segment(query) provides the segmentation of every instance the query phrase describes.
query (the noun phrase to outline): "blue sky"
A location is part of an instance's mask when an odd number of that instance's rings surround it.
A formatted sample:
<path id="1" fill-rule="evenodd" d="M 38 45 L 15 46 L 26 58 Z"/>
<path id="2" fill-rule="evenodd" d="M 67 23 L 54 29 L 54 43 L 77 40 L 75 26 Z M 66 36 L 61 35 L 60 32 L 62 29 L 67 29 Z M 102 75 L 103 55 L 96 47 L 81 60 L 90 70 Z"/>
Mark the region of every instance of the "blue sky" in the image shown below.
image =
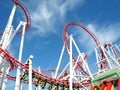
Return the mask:
<path id="1" fill-rule="evenodd" d="M 26 32 L 24 47 L 23 52 L 23 58 L 22 62 L 26 62 L 25 61 L 31 54 L 34 56 L 33 63 L 33 68 L 35 69 L 39 66 L 43 69 L 48 69 L 55 68 L 57 64 L 63 44 L 63 39 L 62 34 L 64 26 L 69 22 L 79 22 L 88 27 L 96 36 L 100 41 L 103 45 L 106 42 L 110 42 L 119 44 L 120 42 L 120 15 L 119 11 L 120 5 L 120 1 L 118 0 L 33 0 L 21 0 L 29 11 L 31 19 L 31 26 L 28 32 Z M 80 29 L 73 26 L 74 27 L 69 29 L 69 33 L 73 34 L 77 43 L 81 51 L 87 53 L 92 57 L 89 57 L 88 62 L 91 60 L 90 66 L 94 65 L 95 61 L 91 61 L 95 57 L 93 53 L 93 51 L 96 46 L 94 42 L 86 32 Z M 12 0 L 4 0 L 0 1 L 0 31 L 4 30 L 9 15 L 12 8 L 13 4 Z M 14 39 L 11 45 L 10 51 L 16 58 L 18 57 L 18 53 L 20 40 L 20 35 L 17 35 Z M 26 20 L 22 11 L 18 6 L 17 9 L 14 20 L 13 25 L 15 29 L 17 25 L 20 20 Z"/>

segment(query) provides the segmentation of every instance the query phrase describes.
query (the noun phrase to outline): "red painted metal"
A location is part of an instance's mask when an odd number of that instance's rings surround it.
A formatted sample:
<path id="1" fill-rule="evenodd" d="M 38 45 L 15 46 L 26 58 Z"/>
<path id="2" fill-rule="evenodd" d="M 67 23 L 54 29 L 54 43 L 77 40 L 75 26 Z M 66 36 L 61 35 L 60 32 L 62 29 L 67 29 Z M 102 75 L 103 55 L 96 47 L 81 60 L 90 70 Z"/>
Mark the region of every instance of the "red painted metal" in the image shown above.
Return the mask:
<path id="1" fill-rule="evenodd" d="M 104 46 L 105 49 L 107 46 L 112 47 L 112 49 L 115 55 L 118 60 L 119 64 L 120 62 L 120 57 L 117 52 L 116 50 L 111 43 L 106 43 Z"/>
<path id="2" fill-rule="evenodd" d="M 29 30 L 29 29 L 31 22 L 30 15 L 28 11 L 25 7 L 20 1 L 16 0 L 12 0 L 14 3 L 22 9 L 25 15 L 26 21 L 27 22 L 26 26 L 25 31 Z M 20 30 L 16 33 L 21 34 L 22 32 L 22 30 Z M 0 31 L 0 35 L 2 35 L 4 31 Z"/>
<path id="3" fill-rule="evenodd" d="M 14 3 L 20 7 L 23 11 L 26 17 L 26 22 L 27 22 L 25 31 L 26 29 L 26 32 L 29 28 L 31 23 L 30 15 L 28 11 L 25 7 L 21 2 L 17 0 L 13 0 Z M 20 30 L 17 32 L 20 34 L 23 32 Z"/>
<path id="4" fill-rule="evenodd" d="M 105 57 L 103 51 L 101 47 L 101 44 L 94 34 L 86 27 L 83 25 L 79 23 L 73 22 L 68 23 L 64 28 L 63 35 L 63 37 L 64 41 L 66 49 L 67 49 L 68 54 L 69 56 L 70 46 L 68 44 L 68 37 L 69 39 L 67 31 L 70 26 L 77 26 L 81 28 L 85 31 L 92 37 L 96 44 L 99 48 L 101 52 L 102 58 L 102 60 L 104 60 L 102 64 L 101 65 L 101 69 L 105 69 L 107 65 L 106 60 L 105 62 Z M 89 74 L 86 72 L 85 71 L 81 66 L 81 64 L 84 62 L 80 61 L 82 62 L 77 63 L 77 67 L 78 71 L 79 69 L 82 70 L 83 73 L 87 75 Z M 76 62 L 76 58 L 73 54 L 72 56 L 75 63 Z M 84 60 L 85 60 L 85 59 L 84 58 Z M 81 69 L 81 68 L 82 68 L 83 69 Z"/>
<path id="5" fill-rule="evenodd" d="M 1 53 L 3 57 L 8 63 L 9 61 L 10 66 L 11 64 L 11 69 L 9 70 L 13 70 L 16 69 L 17 66 L 19 66 L 23 69 L 29 70 L 27 69 L 29 69 L 28 65 L 24 64 L 20 62 L 15 58 L 8 52 L 5 50 L 3 50 L 0 46 L 0 55 Z M 45 81 L 49 81 L 50 83 L 54 83 L 59 85 L 63 85 L 68 87 L 69 86 L 69 82 L 65 80 L 60 80 L 55 78 L 49 77 L 38 72 L 34 70 L 32 70 L 32 74 L 33 73 L 40 78 L 41 78 Z M 73 82 L 73 86 L 75 87 L 79 87 L 81 84 L 85 86 L 88 86 L 90 84 L 90 80 L 87 80 L 89 81 L 79 83 L 77 82 Z M 8 76 L 8 79 L 13 80 L 17 79 L 16 78 L 11 76 Z"/>
<path id="6" fill-rule="evenodd" d="M 118 85 L 117 90 L 120 90 L 120 79 L 118 79 Z"/>
<path id="7" fill-rule="evenodd" d="M 100 90 L 105 90 L 106 86 L 105 84 L 102 84 L 100 88 Z"/>
<path id="8" fill-rule="evenodd" d="M 106 90 L 111 90 L 113 83 L 112 82 L 108 82 L 108 84 Z"/>

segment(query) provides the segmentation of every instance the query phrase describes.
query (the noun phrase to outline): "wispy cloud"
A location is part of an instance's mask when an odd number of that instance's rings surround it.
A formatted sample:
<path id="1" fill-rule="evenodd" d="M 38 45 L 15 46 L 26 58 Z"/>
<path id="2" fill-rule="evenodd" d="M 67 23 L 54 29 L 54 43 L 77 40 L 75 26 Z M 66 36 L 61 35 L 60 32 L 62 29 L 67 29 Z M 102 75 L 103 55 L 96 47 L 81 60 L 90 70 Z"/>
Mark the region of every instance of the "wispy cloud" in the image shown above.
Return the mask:
<path id="1" fill-rule="evenodd" d="M 64 0 L 66 1 L 62 0 L 45 0 L 39 1 L 41 0 L 37 0 L 34 2 L 29 2 L 28 6 L 30 9 L 29 8 L 30 12 L 32 21 L 32 29 L 33 27 L 36 31 L 32 34 L 36 35 L 45 36 L 46 34 L 58 32 L 56 30 L 56 24 L 59 22 L 63 23 L 64 21 L 63 17 L 65 17 L 66 13 L 71 10 L 72 10 L 78 6 L 79 4 L 79 6 L 83 4 L 84 0 Z"/>
<path id="2" fill-rule="evenodd" d="M 105 25 L 106 26 L 101 26 L 94 24 L 88 24 L 87 26 L 89 29 L 97 38 L 101 43 L 102 44 L 107 43 L 105 42 L 110 42 L 114 43 L 118 40 L 120 40 L 120 23 L 113 23 L 115 24 Z M 91 49 L 93 51 L 96 46 L 95 41 L 92 39 L 90 37 L 86 32 L 78 32 L 80 33 L 76 32 L 81 35 L 79 36 L 78 40 L 81 44 L 82 42 L 82 44 L 87 50 L 87 52 L 91 52 Z"/>
<path id="3" fill-rule="evenodd" d="M 102 26 L 95 25 L 89 24 L 88 27 L 96 36 L 100 42 L 104 44 L 104 43 L 109 42 L 115 43 L 113 42 L 116 42 L 119 38 L 120 40 L 120 23 L 115 23 L 113 24 Z"/>
<path id="4" fill-rule="evenodd" d="M 67 14 L 66 13 L 66 12 L 73 9 L 79 5 L 81 6 L 84 2 L 86 0 L 68 0 L 64 1 L 64 2 L 60 7 L 60 11 L 61 15 Z"/>

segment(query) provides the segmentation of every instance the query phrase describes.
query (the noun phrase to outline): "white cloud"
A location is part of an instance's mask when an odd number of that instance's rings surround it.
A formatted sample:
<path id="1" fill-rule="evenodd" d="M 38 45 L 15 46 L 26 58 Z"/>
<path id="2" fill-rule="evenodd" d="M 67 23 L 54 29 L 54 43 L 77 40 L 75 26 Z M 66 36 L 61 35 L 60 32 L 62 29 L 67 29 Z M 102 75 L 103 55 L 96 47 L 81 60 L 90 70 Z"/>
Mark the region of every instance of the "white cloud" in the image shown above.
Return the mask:
<path id="1" fill-rule="evenodd" d="M 97 25 L 93 24 L 88 24 L 87 26 L 91 32 L 95 35 L 102 45 L 103 44 L 107 42 L 117 43 L 115 42 L 118 40 L 120 40 L 120 23 L 114 23 L 114 24 L 102 26 Z M 79 34 L 79 36 L 78 40 L 82 45 L 83 46 L 87 49 L 87 53 L 88 51 L 89 53 L 94 50 L 94 49 L 96 46 L 95 41 L 91 38 L 90 37 L 87 33 L 87 32 L 82 31 L 81 33 L 81 31 L 78 33 L 78 31 L 76 32 Z"/>
<path id="2" fill-rule="evenodd" d="M 72 10 L 77 7 L 77 6 L 82 4 L 84 0 L 64 0 L 66 1 L 62 0 L 45 0 L 39 1 L 41 0 L 37 0 L 34 2 L 29 2 L 29 3 L 27 2 L 30 11 L 32 22 L 32 27 L 35 28 L 36 31 L 32 33 L 35 35 L 45 36 L 47 34 L 56 32 L 56 25 L 58 22 L 62 22 L 64 21 L 63 18 L 69 10 Z"/>
<path id="3" fill-rule="evenodd" d="M 36 9 L 34 12 L 33 11 L 31 15 L 32 21 L 32 28 L 33 26 L 36 30 L 37 29 L 34 33 L 35 34 L 43 35 L 47 33 L 52 31 L 51 25 L 52 25 L 51 21 L 52 21 L 53 10 L 52 12 L 48 7 L 46 2 L 42 2 Z"/>
<path id="4" fill-rule="evenodd" d="M 66 14 L 66 11 L 71 10 L 78 6 L 79 4 L 81 6 L 84 2 L 84 0 L 67 0 L 60 6 L 60 10 L 61 14 L 62 15 Z"/>
<path id="5" fill-rule="evenodd" d="M 120 23 L 114 23 L 116 24 L 112 24 L 107 26 L 101 26 L 103 27 L 93 25 L 91 24 L 88 25 L 88 28 L 95 34 L 99 41 L 103 44 L 107 42 L 112 42 L 113 43 L 117 41 L 119 38 L 120 40 Z"/>

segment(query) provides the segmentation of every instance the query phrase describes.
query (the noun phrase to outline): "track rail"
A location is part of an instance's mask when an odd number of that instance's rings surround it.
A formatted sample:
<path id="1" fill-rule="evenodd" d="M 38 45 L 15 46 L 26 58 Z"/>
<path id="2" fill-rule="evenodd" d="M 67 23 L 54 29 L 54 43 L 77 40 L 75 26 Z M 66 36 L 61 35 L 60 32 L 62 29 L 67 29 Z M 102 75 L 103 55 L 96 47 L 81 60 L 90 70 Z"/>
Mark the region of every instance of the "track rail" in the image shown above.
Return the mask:
<path id="1" fill-rule="evenodd" d="M 77 26 L 81 28 L 85 31 L 92 37 L 95 42 L 97 46 L 100 46 L 100 42 L 99 41 L 93 33 L 86 27 L 80 23 L 72 22 L 69 23 L 64 27 L 63 36 L 66 48 L 69 50 L 68 39 L 68 35 L 67 31 L 70 26 Z"/>
<path id="2" fill-rule="evenodd" d="M 68 55 L 69 55 L 70 50 L 70 46 L 68 44 L 68 37 L 69 39 L 68 35 L 69 36 L 67 32 L 68 28 L 71 26 L 77 26 L 81 28 L 89 34 L 94 40 L 97 46 L 101 45 L 100 44 L 99 40 L 98 40 L 94 34 L 86 27 L 79 23 L 73 22 L 68 23 L 64 28 L 63 35 L 63 37 L 64 41 L 66 49 L 67 49 Z M 85 74 L 89 76 L 90 75 L 86 72 L 85 71 L 81 66 L 83 62 L 82 61 L 78 63 L 77 64 L 77 65 L 76 69 L 80 70 L 79 69 Z M 73 55 L 72 54 L 73 61 L 74 61 L 75 63 L 77 58 Z M 85 56 L 84 60 L 87 58 L 87 54 L 86 57 Z"/>
<path id="3" fill-rule="evenodd" d="M 0 46 L 0 53 L 3 57 L 11 66 L 11 70 L 13 70 L 17 67 L 19 66 L 23 69 L 28 70 L 29 69 L 28 65 L 24 64 L 20 62 L 15 58 L 8 52 L 5 50 L 3 50 Z M 46 82 L 50 84 L 54 83 L 54 85 L 58 85 L 62 86 L 69 87 L 69 81 L 65 80 L 60 80 L 55 78 L 49 77 L 38 72 L 34 70 L 32 70 L 32 74 L 33 72 L 36 78 L 41 80 L 42 82 Z M 86 84 L 86 82 L 80 82 L 82 83 L 78 82 L 80 83 L 76 82 L 73 82 L 73 86 L 77 88 L 81 86 L 81 84 L 85 86 L 88 86 L 90 83 L 89 79 Z M 13 80 L 15 80 L 15 77 L 11 76 L 10 75 L 8 79 Z"/>
<path id="4" fill-rule="evenodd" d="M 25 31 L 29 30 L 29 28 L 31 24 L 30 14 L 29 13 L 27 9 L 20 1 L 16 0 L 11 0 L 13 1 L 15 5 L 19 6 L 23 11 L 24 12 L 27 24 L 26 25 Z M 20 30 L 16 33 L 21 34 L 22 32 L 22 30 Z M 0 35 L 2 35 L 4 31 L 0 31 Z"/>
<path id="5" fill-rule="evenodd" d="M 77 26 L 81 28 L 82 28 L 82 30 L 86 31 L 92 38 L 95 42 L 96 44 L 99 48 L 102 56 L 102 60 L 105 60 L 105 58 L 103 51 L 101 47 L 101 43 L 100 42 L 92 32 L 86 27 L 80 23 L 72 22 L 69 23 L 64 27 L 63 36 L 64 43 L 67 50 L 69 56 L 70 48 L 70 46 L 68 44 L 68 40 L 69 36 L 67 32 L 68 28 L 71 26 Z M 81 60 L 80 64 L 79 62 L 77 66 L 78 66 L 78 70 L 80 67 L 85 74 L 86 74 L 88 73 L 84 71 L 84 68 L 83 70 L 81 66 L 82 62 Z M 107 64 L 106 61 L 104 61 L 102 65 L 103 65 L 104 68 L 101 69 L 107 68 L 106 67 Z M 74 62 L 76 61 L 76 57 L 73 55 L 72 55 Z"/>
<path id="6" fill-rule="evenodd" d="M 25 15 L 27 24 L 26 25 L 26 30 L 25 28 L 26 32 L 29 28 L 31 23 L 30 15 L 28 11 L 24 5 L 19 1 L 17 0 L 13 0 L 14 3 L 22 9 Z M 23 32 L 20 30 L 17 32 L 21 34 Z"/>
<path id="7" fill-rule="evenodd" d="M 81 28 L 89 34 L 93 39 L 98 47 L 101 45 L 101 44 L 94 34 L 86 27 L 83 25 L 79 23 L 73 22 L 71 22 L 67 24 L 64 28 L 63 35 L 65 47 L 66 47 L 68 54 L 69 56 L 70 48 L 70 47 L 68 43 L 68 39 L 69 37 L 67 31 L 70 26 L 77 26 Z M 36 71 L 37 70 L 32 70 L 32 74 L 34 74 L 34 77 L 39 80 L 43 82 L 47 82 L 47 83 L 56 85 L 57 87 L 57 85 L 67 87 L 69 87 L 69 80 L 63 80 L 50 77 Z M 10 71 L 15 69 L 19 66 L 23 69 L 28 70 L 29 68 L 29 66 L 20 62 L 15 58 L 7 51 L 3 49 L 2 48 L 0 45 L 0 56 L 4 58 L 10 65 L 11 66 Z M 25 15 L 26 21 L 27 22 L 25 30 L 26 32 L 29 29 L 31 22 L 30 16 L 28 11 L 25 7 L 21 2 L 17 0 L 13 0 L 14 4 L 20 7 L 23 11 Z M 77 88 L 79 87 L 83 87 L 80 85 L 89 86 L 91 82 L 90 80 L 86 80 L 88 81 L 78 82 L 73 82 L 73 87 Z M 78 62 L 77 65 L 76 70 L 80 70 L 80 71 L 88 76 L 90 75 L 84 70 L 82 66 L 83 62 L 83 61 L 80 62 Z M 11 80 L 15 81 L 16 79 L 16 77 L 8 75 L 7 74 L 7 78 L 10 80 Z M 52 69 L 50 70 L 46 70 L 40 71 L 44 73 L 45 72 L 54 72 L 57 70 Z M 77 58 L 73 55 L 72 54 L 73 62 L 76 62 Z M 100 50 L 102 54 L 102 58 L 105 58 L 102 50 L 100 46 Z M 16 33 L 21 34 L 22 32 L 22 30 L 20 30 Z M 28 80 L 24 80 L 24 83 L 28 83 Z M 3 30 L 1 33 L 0 31 L 0 34 L 3 34 Z M 84 60 L 88 57 L 87 56 L 83 58 L 85 59 Z M 34 84 L 37 81 L 33 81 Z M 61 72 L 61 71 L 62 70 L 58 71 Z M 117 53 L 116 56 L 117 58 Z M 0 73 L 2 73 L 1 71 Z"/>

